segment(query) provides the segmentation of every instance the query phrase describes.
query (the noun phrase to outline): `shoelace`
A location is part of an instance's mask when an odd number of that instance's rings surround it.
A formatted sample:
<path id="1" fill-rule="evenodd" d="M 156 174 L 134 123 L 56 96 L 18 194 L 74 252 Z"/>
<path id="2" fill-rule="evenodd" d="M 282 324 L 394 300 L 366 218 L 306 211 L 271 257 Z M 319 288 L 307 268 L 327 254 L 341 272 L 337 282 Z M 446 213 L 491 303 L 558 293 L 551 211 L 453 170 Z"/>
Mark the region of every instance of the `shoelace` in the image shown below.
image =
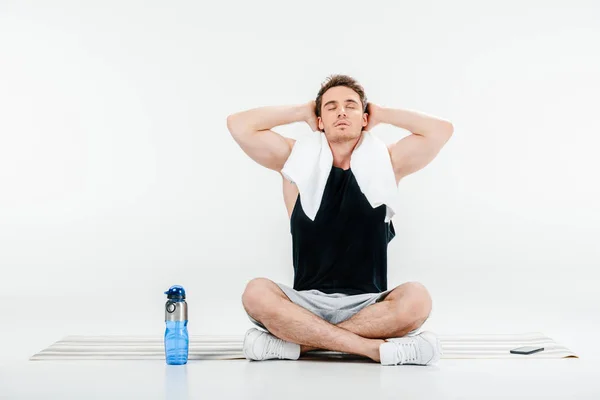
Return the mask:
<path id="1" fill-rule="evenodd" d="M 283 357 L 283 347 L 284 343 L 283 340 L 275 338 L 267 338 L 267 342 L 264 351 L 263 358 L 270 356 L 274 356 L 280 359 L 284 358 Z"/>
<path id="2" fill-rule="evenodd" d="M 398 354 L 402 364 L 411 363 L 417 362 L 418 358 L 418 347 L 417 349 L 418 344 L 414 339 L 409 342 L 397 342 L 398 348 Z"/>

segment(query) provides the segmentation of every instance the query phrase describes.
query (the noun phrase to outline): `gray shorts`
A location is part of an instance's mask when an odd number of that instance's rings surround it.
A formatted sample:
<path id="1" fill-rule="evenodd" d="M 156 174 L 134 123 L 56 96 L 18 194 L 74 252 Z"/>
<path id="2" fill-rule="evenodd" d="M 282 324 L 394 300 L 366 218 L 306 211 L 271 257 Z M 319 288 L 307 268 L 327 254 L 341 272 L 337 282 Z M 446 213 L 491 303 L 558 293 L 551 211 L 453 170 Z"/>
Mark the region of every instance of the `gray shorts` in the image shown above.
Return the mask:
<path id="1" fill-rule="evenodd" d="M 344 321 L 350 318 L 366 307 L 381 301 L 392 291 L 392 289 L 379 293 L 372 293 L 353 295 L 348 295 L 339 293 L 329 294 L 316 290 L 304 290 L 298 291 L 290 287 L 280 283 L 276 283 L 288 298 L 294 303 L 304 308 L 328 322 L 335 325 Z M 264 330 L 267 330 L 264 326 L 249 315 L 248 316 L 255 325 Z M 411 335 L 416 332 L 414 330 L 408 334 Z"/>

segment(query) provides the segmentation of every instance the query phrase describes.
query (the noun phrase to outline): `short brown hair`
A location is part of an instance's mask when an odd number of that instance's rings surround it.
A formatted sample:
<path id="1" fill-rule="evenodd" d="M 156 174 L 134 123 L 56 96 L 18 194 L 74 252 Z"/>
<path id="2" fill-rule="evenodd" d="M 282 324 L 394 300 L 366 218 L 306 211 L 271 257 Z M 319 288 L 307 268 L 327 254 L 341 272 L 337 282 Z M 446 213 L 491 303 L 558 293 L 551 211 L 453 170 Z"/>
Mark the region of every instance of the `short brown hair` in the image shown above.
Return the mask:
<path id="1" fill-rule="evenodd" d="M 355 79 L 346 75 L 337 74 L 329 76 L 322 84 L 321 88 L 318 93 L 316 100 L 316 108 L 315 112 L 317 117 L 321 116 L 322 97 L 325 92 L 331 88 L 338 86 L 344 86 L 349 88 L 355 91 L 359 96 L 363 106 L 363 112 L 367 112 L 367 100 L 364 89 Z"/>

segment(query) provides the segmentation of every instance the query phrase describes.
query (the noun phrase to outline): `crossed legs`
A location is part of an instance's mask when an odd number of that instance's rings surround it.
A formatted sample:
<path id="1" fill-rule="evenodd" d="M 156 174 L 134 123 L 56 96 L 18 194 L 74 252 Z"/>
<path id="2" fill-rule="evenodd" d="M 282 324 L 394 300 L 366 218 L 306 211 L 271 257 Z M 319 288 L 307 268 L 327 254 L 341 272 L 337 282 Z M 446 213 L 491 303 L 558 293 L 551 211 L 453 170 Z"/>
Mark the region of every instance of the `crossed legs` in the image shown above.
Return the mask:
<path id="1" fill-rule="evenodd" d="M 307 310 L 291 302 L 276 283 L 264 278 L 256 278 L 249 282 L 242 296 L 242 303 L 247 313 L 266 327 L 269 332 L 283 340 L 301 345 L 301 352 L 322 349 L 366 356 L 379 363 L 379 347 L 387 338 L 400 337 L 421 326 L 427 318 L 431 310 L 431 298 L 423 285 L 413 282 L 402 284 L 394 289 L 380 302 L 366 307 L 349 319 L 336 325 L 331 324 Z"/>

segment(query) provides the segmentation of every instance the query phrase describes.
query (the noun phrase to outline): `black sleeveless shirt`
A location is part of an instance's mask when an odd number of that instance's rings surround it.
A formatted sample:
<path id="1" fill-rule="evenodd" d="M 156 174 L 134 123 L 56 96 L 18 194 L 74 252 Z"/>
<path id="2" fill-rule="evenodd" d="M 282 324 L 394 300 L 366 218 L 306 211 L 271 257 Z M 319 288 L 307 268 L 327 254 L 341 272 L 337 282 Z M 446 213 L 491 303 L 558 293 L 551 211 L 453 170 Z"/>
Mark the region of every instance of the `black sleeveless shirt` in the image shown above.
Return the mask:
<path id="1" fill-rule="evenodd" d="M 325 187 L 322 200 L 314 221 L 310 220 L 303 211 L 299 194 L 290 219 L 293 249 L 294 289 L 299 290 L 316 289 L 326 293 L 342 293 L 347 294 L 378 293 L 387 290 L 387 244 L 396 236 L 392 221 L 385 223 L 386 208 L 385 204 L 373 209 L 359 187 L 351 169 L 346 170 L 333 166 Z"/>

